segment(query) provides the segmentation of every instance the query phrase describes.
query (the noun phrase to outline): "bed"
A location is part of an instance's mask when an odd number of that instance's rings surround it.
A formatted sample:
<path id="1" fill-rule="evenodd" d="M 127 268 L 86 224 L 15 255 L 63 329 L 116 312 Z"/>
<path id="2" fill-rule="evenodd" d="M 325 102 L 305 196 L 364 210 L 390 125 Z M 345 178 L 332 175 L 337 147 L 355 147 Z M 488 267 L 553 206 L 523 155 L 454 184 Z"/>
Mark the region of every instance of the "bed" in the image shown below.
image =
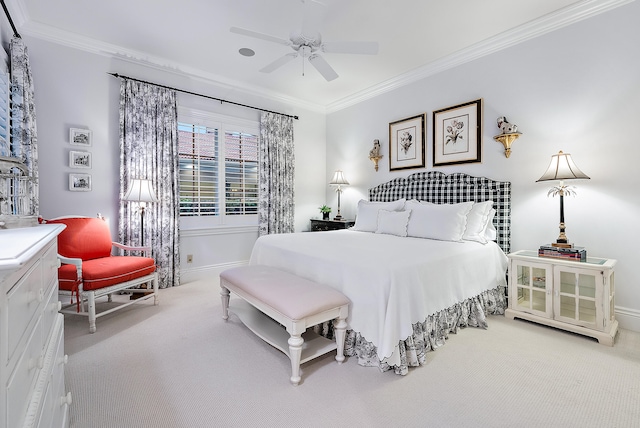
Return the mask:
<path id="1" fill-rule="evenodd" d="M 268 235 L 260 237 L 253 248 L 250 263 L 269 265 L 341 290 L 351 301 L 345 355 L 357 357 L 359 365 L 378 367 L 404 376 L 410 367 L 424 365 L 427 352 L 442 346 L 450 334 L 465 326 L 487 327 L 486 314 L 504 314 L 507 260 L 505 255 L 510 250 L 510 183 L 458 173 L 448 175 L 438 172 L 430 171 L 413 174 L 406 178 L 398 178 L 369 189 L 369 201 L 359 201 L 355 227 L 349 230 Z M 332 332 L 330 323 L 317 328 L 319 333 L 331 338 Z"/>

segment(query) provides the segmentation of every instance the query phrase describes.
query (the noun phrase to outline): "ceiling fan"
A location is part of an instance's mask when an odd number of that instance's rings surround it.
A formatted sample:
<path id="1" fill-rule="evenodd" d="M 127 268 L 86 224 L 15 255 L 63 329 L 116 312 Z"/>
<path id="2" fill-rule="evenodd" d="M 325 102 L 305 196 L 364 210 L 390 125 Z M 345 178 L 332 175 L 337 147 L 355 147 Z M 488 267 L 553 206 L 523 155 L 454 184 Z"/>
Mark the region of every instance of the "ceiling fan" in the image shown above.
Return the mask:
<path id="1" fill-rule="evenodd" d="M 265 73 L 270 73 L 291 61 L 299 56 L 308 60 L 311 64 L 328 82 L 337 78 L 338 74 L 320 54 L 321 52 L 330 53 L 355 54 L 374 55 L 378 53 L 378 42 L 348 41 L 323 42 L 321 35 L 318 31 L 319 24 L 321 14 L 316 10 L 311 10 L 311 3 L 321 5 L 323 4 L 315 0 L 301 0 L 305 5 L 303 24 L 301 30 L 290 31 L 289 40 L 274 36 L 238 27 L 230 27 L 231 32 L 292 47 L 293 51 L 277 59 L 259 70 Z"/>

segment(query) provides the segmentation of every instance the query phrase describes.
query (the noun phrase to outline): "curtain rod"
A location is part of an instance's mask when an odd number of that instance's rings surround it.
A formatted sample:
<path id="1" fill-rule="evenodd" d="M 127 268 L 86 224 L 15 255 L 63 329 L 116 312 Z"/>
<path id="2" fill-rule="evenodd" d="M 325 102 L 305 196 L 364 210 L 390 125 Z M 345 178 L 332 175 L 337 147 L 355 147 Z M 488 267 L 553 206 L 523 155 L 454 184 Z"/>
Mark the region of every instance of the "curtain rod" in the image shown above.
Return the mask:
<path id="1" fill-rule="evenodd" d="M 160 87 L 188 94 L 206 98 L 211 99 L 225 103 L 231 104 L 260 111 L 277 114 L 283 116 L 292 118 L 297 120 L 300 118 L 295 115 L 290 115 L 260 108 L 218 98 L 206 95 L 184 90 L 178 88 L 166 86 L 126 76 L 120 75 L 116 73 L 107 73 L 117 78 L 127 79 Z"/>
<path id="2" fill-rule="evenodd" d="M 16 28 L 7 8 L 4 0 L 0 0 L 1 3 L 5 14 L 7 18 L 14 33 L 14 36 L 21 38 L 21 37 Z"/>

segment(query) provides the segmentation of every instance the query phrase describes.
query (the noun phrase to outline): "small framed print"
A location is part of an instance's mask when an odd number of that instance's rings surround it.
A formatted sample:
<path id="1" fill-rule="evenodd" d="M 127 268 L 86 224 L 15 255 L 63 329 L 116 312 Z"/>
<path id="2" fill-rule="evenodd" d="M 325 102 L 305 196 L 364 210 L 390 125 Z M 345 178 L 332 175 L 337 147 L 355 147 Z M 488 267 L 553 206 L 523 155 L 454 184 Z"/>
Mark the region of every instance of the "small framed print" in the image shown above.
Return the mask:
<path id="1" fill-rule="evenodd" d="M 84 146 L 89 147 L 92 143 L 92 131 L 88 130 L 89 129 L 70 128 L 70 138 L 69 140 L 72 145 Z"/>
<path id="2" fill-rule="evenodd" d="M 482 99 L 473 101 L 433 112 L 433 167 L 467 163 L 481 162 L 482 144 L 481 115 Z"/>
<path id="3" fill-rule="evenodd" d="M 91 162 L 92 158 L 90 152 L 74 151 L 70 151 L 69 156 L 69 166 L 72 168 L 91 168 Z"/>
<path id="4" fill-rule="evenodd" d="M 69 176 L 69 191 L 91 191 L 91 174 L 82 174 L 70 173 Z"/>
<path id="5" fill-rule="evenodd" d="M 390 171 L 414 168 L 425 167 L 425 142 L 426 120 L 426 114 L 422 114 L 413 117 L 393 122 L 389 124 L 389 157 Z"/>

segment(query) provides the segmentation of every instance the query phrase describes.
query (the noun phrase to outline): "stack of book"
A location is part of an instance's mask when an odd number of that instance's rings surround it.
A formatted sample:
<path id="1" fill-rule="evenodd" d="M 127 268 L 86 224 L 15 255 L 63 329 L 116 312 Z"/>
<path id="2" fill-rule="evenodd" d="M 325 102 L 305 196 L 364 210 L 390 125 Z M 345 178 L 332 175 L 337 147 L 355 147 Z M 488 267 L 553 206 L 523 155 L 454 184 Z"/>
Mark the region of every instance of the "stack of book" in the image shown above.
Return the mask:
<path id="1" fill-rule="evenodd" d="M 572 260 L 577 261 L 586 261 L 587 257 L 586 251 L 584 247 L 577 247 L 567 248 L 555 247 L 550 244 L 540 246 L 538 253 L 538 257 L 544 257 L 564 259 Z"/>

